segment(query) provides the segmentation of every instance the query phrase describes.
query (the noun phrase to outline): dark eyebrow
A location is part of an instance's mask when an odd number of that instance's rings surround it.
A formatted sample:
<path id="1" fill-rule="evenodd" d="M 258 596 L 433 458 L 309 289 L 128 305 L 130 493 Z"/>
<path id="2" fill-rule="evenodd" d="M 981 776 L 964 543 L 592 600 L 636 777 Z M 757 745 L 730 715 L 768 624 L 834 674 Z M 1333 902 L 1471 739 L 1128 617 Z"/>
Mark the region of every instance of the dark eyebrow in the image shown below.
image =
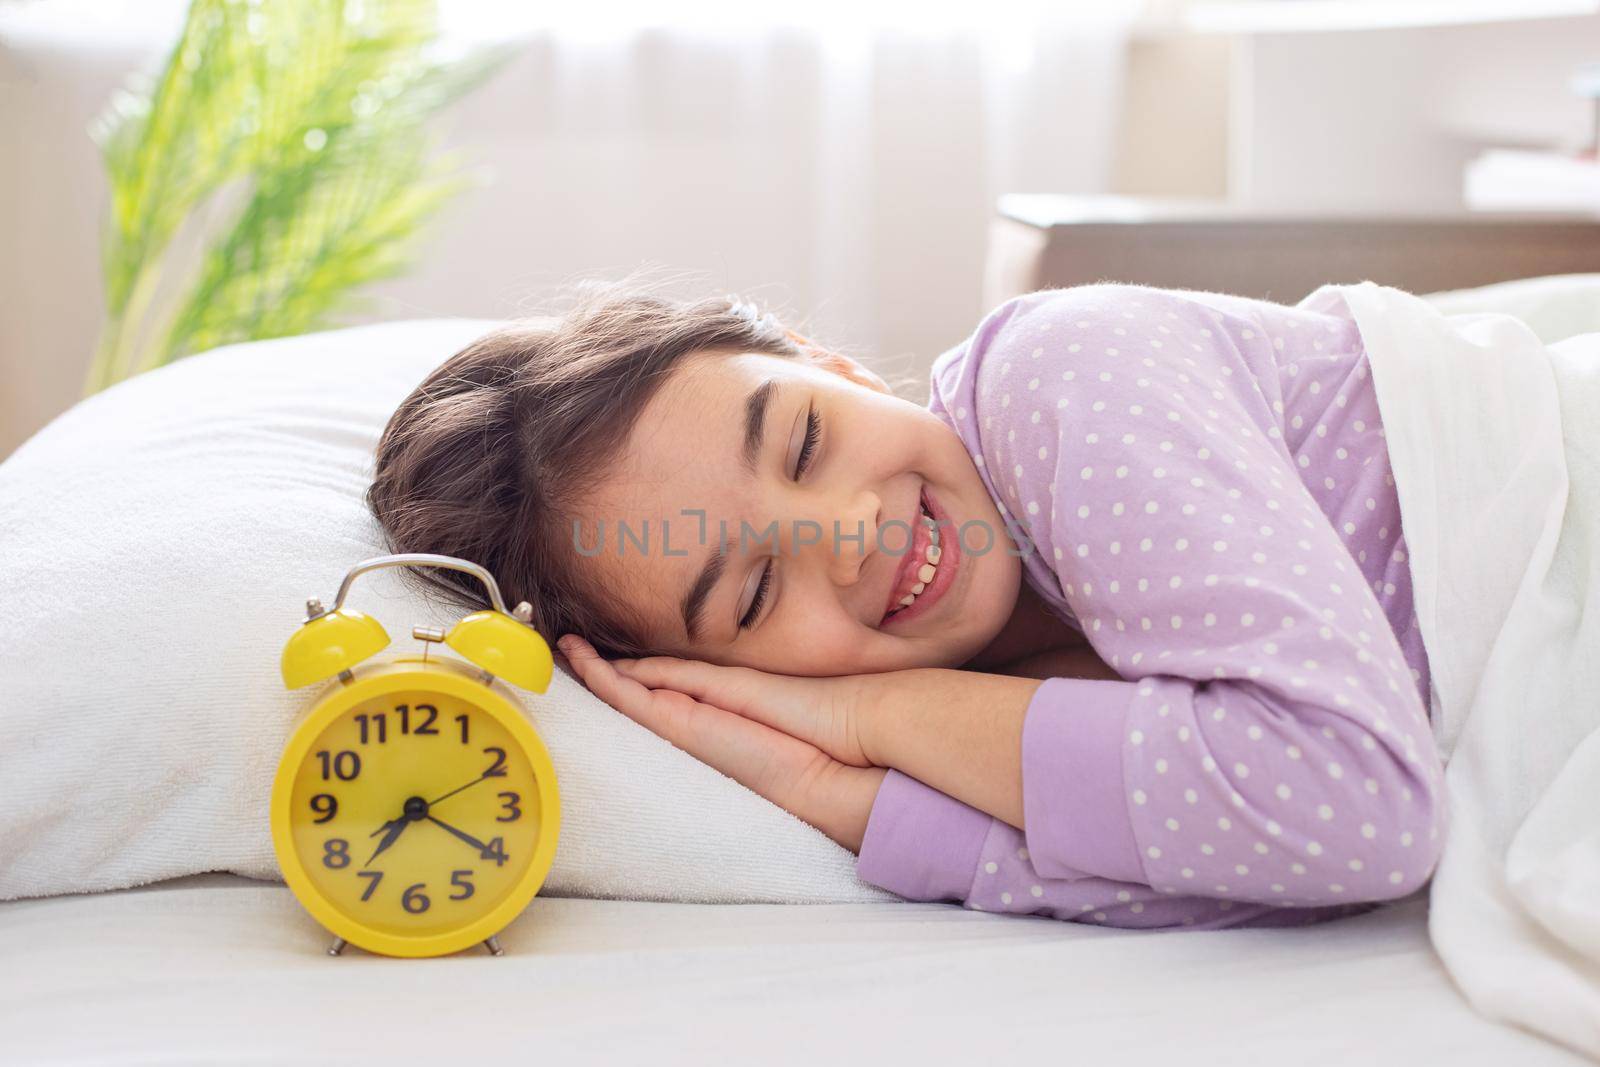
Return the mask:
<path id="1" fill-rule="evenodd" d="M 712 552 L 688 593 L 683 598 L 681 608 L 688 637 L 692 643 L 700 640 L 706 601 L 725 569 L 727 557 L 723 545 L 713 547 Z"/>
<path id="2" fill-rule="evenodd" d="M 750 393 L 745 404 L 745 429 L 741 460 L 751 475 L 755 475 L 757 462 L 764 437 L 764 427 L 767 411 L 778 389 L 778 382 L 774 379 L 768 379 Z"/>
<path id="3" fill-rule="evenodd" d="M 700 640 L 706 603 L 725 570 L 727 561 L 726 544 L 719 544 L 710 555 L 681 604 L 681 610 L 688 639 L 693 643 Z M 766 415 L 780 386 L 776 379 L 767 379 L 750 393 L 745 402 L 744 432 L 740 459 L 747 471 L 754 477 L 764 438 Z"/>

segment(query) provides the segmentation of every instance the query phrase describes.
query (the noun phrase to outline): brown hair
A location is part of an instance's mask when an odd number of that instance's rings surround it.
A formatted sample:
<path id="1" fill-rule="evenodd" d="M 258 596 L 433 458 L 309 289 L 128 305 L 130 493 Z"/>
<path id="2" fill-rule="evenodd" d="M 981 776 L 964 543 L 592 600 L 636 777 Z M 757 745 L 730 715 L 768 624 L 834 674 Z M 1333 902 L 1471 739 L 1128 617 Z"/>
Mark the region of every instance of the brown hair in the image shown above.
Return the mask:
<path id="1" fill-rule="evenodd" d="M 532 624 L 549 642 L 568 632 L 582 635 L 605 656 L 649 656 L 641 617 L 578 567 L 572 531 L 580 498 L 612 466 L 639 414 L 686 356 L 703 351 L 755 352 L 800 357 L 812 343 L 736 296 L 676 302 L 633 285 L 590 280 L 577 283 L 575 304 L 560 318 L 520 320 L 477 339 L 441 364 L 396 408 L 381 437 L 366 501 L 385 532 L 391 553 L 439 553 L 474 561 L 493 573 L 509 608 L 526 599 L 533 607 Z M 488 606 L 485 590 L 471 575 L 435 568 L 408 568 L 409 577 L 468 611 Z"/>

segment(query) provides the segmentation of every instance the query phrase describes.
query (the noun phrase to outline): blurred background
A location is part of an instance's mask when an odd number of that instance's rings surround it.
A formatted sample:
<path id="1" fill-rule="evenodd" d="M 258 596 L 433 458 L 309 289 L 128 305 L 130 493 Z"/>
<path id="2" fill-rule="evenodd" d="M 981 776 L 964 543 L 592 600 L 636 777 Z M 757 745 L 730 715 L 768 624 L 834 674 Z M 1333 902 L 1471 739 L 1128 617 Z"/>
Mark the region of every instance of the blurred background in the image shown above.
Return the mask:
<path id="1" fill-rule="evenodd" d="M 425 115 L 430 150 L 455 160 L 466 182 L 417 210 L 408 256 L 352 265 L 324 300 L 238 326 L 221 311 L 183 334 L 191 345 L 386 319 L 504 318 L 537 312 L 568 281 L 654 267 L 671 274 L 677 294 L 740 293 L 819 341 L 909 380 L 908 397 L 925 400 L 927 365 L 970 332 L 988 308 L 1018 291 L 1104 279 L 1236 292 L 1293 303 L 1321 282 L 1373 279 L 1423 292 L 1541 274 L 1600 270 L 1600 164 L 1596 164 L 1600 0 L 1117 0 L 943 4 L 894 0 L 819 0 L 801 5 L 611 2 L 556 5 L 437 0 L 433 55 L 496 55 L 492 70 Z M 102 145 L 121 98 L 124 137 L 156 138 L 137 101 L 172 57 L 190 9 L 183 0 L 0 0 L 0 458 L 95 387 L 93 366 L 122 300 L 139 303 L 143 230 L 165 188 L 128 168 L 154 165 L 127 145 L 119 165 Z M 195 208 L 195 232 L 226 231 L 255 169 Z M 256 245 L 251 270 L 266 271 L 290 243 Z M 322 125 L 294 132 L 309 152 L 323 147 Z M 382 0 L 348 0 L 346 13 L 368 18 Z M 191 301 L 225 310 L 226 287 Z M 180 345 L 122 373 L 183 356 Z M 225 284 L 239 250 L 212 271 Z M 366 298 L 359 306 L 337 298 L 339 285 Z M 280 57 L 293 72 L 304 40 Z M 298 0 L 270 5 L 279 20 Z M 181 255 L 161 275 L 183 276 Z M 210 132 L 186 130 L 201 149 Z"/>

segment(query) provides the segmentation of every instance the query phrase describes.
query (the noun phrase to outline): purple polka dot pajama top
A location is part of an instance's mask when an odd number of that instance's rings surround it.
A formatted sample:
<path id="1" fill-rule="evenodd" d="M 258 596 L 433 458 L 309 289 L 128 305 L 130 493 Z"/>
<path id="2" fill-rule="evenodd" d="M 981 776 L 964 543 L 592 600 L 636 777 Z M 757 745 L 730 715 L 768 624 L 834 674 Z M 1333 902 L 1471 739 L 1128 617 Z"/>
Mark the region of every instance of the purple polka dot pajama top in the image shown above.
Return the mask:
<path id="1" fill-rule="evenodd" d="M 931 409 L 960 435 L 1003 515 L 1018 526 L 1026 579 L 1124 680 L 1054 678 L 1043 681 L 1027 708 L 1022 740 L 1024 831 L 890 769 L 872 808 L 857 866 L 862 879 L 912 900 L 959 900 L 969 908 L 1142 928 L 1298 925 L 1359 911 L 1426 886 L 1448 829 L 1442 770 L 1428 720 L 1428 665 L 1417 624 L 1398 504 L 1366 355 L 1355 323 L 1347 318 L 1223 294 L 1103 284 L 1036 292 L 1004 302 L 933 365 Z"/>

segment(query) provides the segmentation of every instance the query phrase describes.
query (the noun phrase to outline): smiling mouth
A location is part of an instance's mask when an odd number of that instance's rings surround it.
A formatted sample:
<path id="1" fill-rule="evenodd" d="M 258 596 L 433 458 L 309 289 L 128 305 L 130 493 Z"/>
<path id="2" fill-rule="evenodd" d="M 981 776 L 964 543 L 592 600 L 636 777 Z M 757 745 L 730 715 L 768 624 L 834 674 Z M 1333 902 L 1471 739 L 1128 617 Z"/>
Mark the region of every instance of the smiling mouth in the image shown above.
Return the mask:
<path id="1" fill-rule="evenodd" d="M 925 593 L 940 575 L 939 566 L 946 561 L 946 548 L 940 544 L 940 532 L 925 496 L 919 497 L 919 527 L 914 531 L 912 543 L 898 571 L 896 584 L 891 594 L 891 603 L 880 624 L 887 623 L 916 604 L 919 596 Z"/>

